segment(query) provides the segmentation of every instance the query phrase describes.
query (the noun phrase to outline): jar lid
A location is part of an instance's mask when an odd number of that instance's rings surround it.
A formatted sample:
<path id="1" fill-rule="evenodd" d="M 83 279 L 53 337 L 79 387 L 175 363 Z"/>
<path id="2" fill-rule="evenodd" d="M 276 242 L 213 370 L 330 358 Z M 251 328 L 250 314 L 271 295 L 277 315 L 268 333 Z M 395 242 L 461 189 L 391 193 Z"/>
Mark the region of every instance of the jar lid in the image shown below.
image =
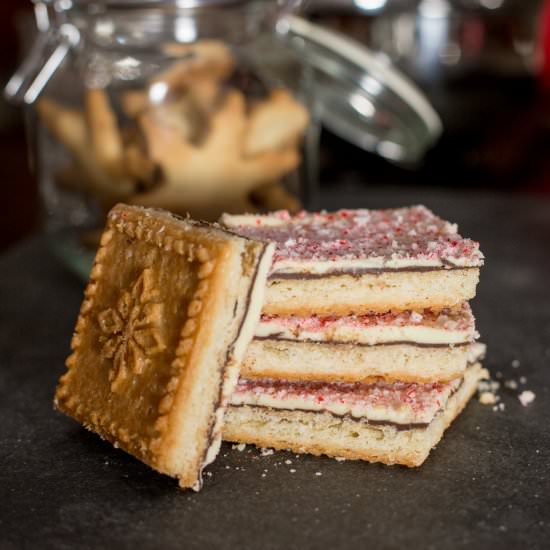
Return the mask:
<path id="1" fill-rule="evenodd" d="M 308 64 L 315 69 L 315 106 L 323 124 L 334 133 L 364 150 L 375 153 L 393 162 L 404 164 L 416 163 L 443 133 L 441 120 L 424 95 L 413 83 L 394 67 L 388 59 L 374 53 L 354 40 L 293 15 L 289 15 L 279 20 L 276 32 L 285 36 Z"/>

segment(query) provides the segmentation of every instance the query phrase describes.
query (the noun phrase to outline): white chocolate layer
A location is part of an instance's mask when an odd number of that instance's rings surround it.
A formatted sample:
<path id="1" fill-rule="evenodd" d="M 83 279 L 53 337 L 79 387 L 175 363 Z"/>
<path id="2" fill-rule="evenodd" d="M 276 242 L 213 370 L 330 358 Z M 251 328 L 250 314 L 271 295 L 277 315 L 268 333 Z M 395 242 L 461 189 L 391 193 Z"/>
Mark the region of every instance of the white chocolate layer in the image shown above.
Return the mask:
<path id="1" fill-rule="evenodd" d="M 451 345 L 472 342 L 479 336 L 475 329 L 475 321 L 468 303 L 457 308 L 436 313 L 431 311 L 374 314 L 359 316 L 355 315 L 341 316 L 311 316 L 307 317 L 291 316 L 277 316 L 263 315 L 256 329 L 255 336 L 261 339 L 279 339 L 297 341 L 348 343 L 367 345 L 402 342 L 430 345 Z"/>
<path id="2" fill-rule="evenodd" d="M 454 258 L 451 266 L 448 260 L 446 264 L 438 258 L 432 259 L 418 259 L 386 258 L 378 257 L 361 260 L 310 261 L 306 260 L 279 260 L 270 274 L 270 278 L 276 279 L 278 275 L 290 274 L 294 275 L 305 274 L 321 275 L 335 273 L 352 273 L 368 270 L 378 271 L 389 270 L 412 270 L 429 268 L 436 269 L 446 268 L 444 269 L 475 267 L 480 267 L 467 258 Z"/>
<path id="3" fill-rule="evenodd" d="M 328 384 L 323 386 L 303 384 L 253 384 L 248 388 L 248 381 L 241 381 L 231 399 L 230 404 L 269 407 L 277 409 L 328 412 L 340 416 L 350 415 L 355 418 L 365 418 L 371 421 L 380 421 L 406 425 L 411 424 L 428 424 L 445 405 L 449 397 L 462 384 L 460 379 L 446 384 L 428 384 L 402 383 L 390 384 L 378 383 L 365 386 L 350 384 Z"/>
<path id="4" fill-rule="evenodd" d="M 330 333 L 305 330 L 296 335 L 289 329 L 284 327 L 278 327 L 274 324 L 262 323 L 256 329 L 255 337 L 284 339 L 300 341 L 325 342 L 342 342 L 369 345 L 383 344 L 390 342 L 407 342 L 427 345 L 432 344 L 440 345 L 445 343 L 450 345 L 470 342 L 478 334 L 467 331 L 451 331 L 419 326 L 389 327 L 375 327 L 361 328 L 339 327 Z"/>

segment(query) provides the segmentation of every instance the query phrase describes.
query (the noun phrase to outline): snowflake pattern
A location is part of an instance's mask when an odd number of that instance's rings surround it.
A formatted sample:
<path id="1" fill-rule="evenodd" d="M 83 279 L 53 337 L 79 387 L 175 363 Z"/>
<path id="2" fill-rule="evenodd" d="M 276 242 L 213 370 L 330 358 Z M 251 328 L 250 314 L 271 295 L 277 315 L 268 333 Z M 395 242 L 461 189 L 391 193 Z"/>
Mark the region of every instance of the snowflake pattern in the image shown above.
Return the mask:
<path id="1" fill-rule="evenodd" d="M 151 356 L 161 353 L 166 347 L 161 332 L 161 324 L 163 316 L 163 305 L 159 300 L 159 295 L 153 284 L 153 276 L 151 268 L 146 268 L 130 288 L 122 293 L 115 306 L 104 310 L 98 315 L 98 322 L 101 332 L 100 341 L 102 345 L 101 353 L 103 358 L 112 361 L 112 367 L 109 373 L 112 391 L 116 392 L 122 383 L 127 377 L 130 371 L 138 375 L 149 365 Z"/>

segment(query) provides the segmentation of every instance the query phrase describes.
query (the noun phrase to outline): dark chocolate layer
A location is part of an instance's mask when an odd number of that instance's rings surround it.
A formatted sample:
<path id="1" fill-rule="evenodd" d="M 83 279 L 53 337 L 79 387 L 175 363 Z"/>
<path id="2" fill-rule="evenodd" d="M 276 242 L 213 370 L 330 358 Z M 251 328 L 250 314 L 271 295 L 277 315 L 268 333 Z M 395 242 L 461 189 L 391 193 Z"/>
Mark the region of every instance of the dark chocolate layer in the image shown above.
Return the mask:
<path id="1" fill-rule="evenodd" d="M 438 266 L 423 266 L 395 268 L 361 268 L 346 270 L 333 270 L 322 273 L 311 273 L 307 272 L 303 273 L 293 272 L 273 272 L 269 275 L 268 280 L 313 280 L 331 277 L 346 276 L 350 276 L 356 278 L 370 274 L 378 275 L 386 273 L 404 272 L 417 273 L 436 271 L 462 270 L 469 269 L 479 269 L 479 266 L 455 266 L 454 264 L 446 263 L 444 265 Z"/>
<path id="2" fill-rule="evenodd" d="M 244 323 L 247 317 L 250 306 L 252 293 L 256 283 L 260 266 L 267 250 L 269 244 L 265 243 L 256 263 L 254 271 L 245 301 L 244 311 L 236 334 L 231 344 L 227 350 L 225 360 L 221 370 L 221 379 L 218 396 L 214 405 L 214 414 L 212 418 L 208 429 L 207 444 L 202 458 L 199 477 L 200 488 L 202 488 L 202 471 L 205 466 L 205 463 L 208 452 L 211 447 L 216 435 L 213 433 L 215 422 L 215 412 L 222 406 L 223 394 L 223 383 L 225 379 L 227 367 L 232 357 L 235 345 L 241 334 Z"/>
<path id="3" fill-rule="evenodd" d="M 347 342 L 331 340 L 330 341 L 300 340 L 282 337 L 276 334 L 269 336 L 255 336 L 253 340 L 266 341 L 270 340 L 275 341 L 298 343 L 307 343 L 323 345 L 344 345 L 365 347 L 382 346 L 403 345 L 407 345 L 412 347 L 427 348 L 465 347 L 471 345 L 471 342 L 467 342 L 451 344 L 445 343 L 421 343 L 406 341 L 395 341 L 371 344 L 352 342 Z"/>
<path id="4" fill-rule="evenodd" d="M 260 405 L 248 405 L 244 404 L 234 405 L 232 403 L 231 407 L 240 407 L 245 406 L 255 408 L 277 410 L 293 412 L 295 411 L 314 414 L 329 414 L 336 418 L 349 420 L 355 422 L 359 422 L 374 426 L 393 427 L 399 431 L 404 431 L 416 429 L 425 429 L 429 427 L 430 423 L 397 423 L 385 420 L 370 420 L 365 417 L 356 417 L 349 414 L 340 415 L 327 410 L 314 411 L 306 409 L 295 408 L 291 409 L 280 409 L 272 407 L 267 407 Z M 459 384 L 449 395 L 449 400 L 461 388 L 465 380 L 462 378 Z M 443 406 L 434 416 L 434 418 L 442 412 L 445 407 Z"/>
<path id="5" fill-rule="evenodd" d="M 276 411 L 299 412 L 314 414 L 329 414 L 334 417 L 341 419 L 347 419 L 355 422 L 359 422 L 375 426 L 387 426 L 396 428 L 399 431 L 403 431 L 415 429 L 426 429 L 429 425 L 429 423 L 418 423 L 402 424 L 389 421 L 379 420 L 369 420 L 364 417 L 354 417 L 349 414 L 343 415 L 339 415 L 326 410 L 318 411 L 297 408 L 291 409 L 280 409 L 272 407 L 268 407 L 261 405 L 231 404 L 230 407 L 247 407 L 261 409 L 270 409 Z"/>

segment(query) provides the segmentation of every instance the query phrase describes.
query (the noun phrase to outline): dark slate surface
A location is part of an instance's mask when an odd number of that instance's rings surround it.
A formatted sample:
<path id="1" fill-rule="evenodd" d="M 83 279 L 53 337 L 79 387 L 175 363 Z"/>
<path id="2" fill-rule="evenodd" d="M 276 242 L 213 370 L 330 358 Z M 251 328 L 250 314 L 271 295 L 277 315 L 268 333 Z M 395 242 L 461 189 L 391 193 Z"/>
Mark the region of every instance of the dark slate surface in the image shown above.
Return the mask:
<path id="1" fill-rule="evenodd" d="M 249 447 L 242 452 L 225 445 L 200 495 L 180 491 L 173 480 L 157 474 L 51 409 L 52 394 L 57 377 L 61 374 L 83 286 L 49 255 L 42 239 L 31 240 L 0 258 L 0 548 L 302 548 L 549 548 L 550 527 L 550 202 L 485 195 L 462 196 L 400 189 L 359 193 L 343 188 L 324 200 L 327 209 L 342 206 L 387 206 L 424 202 L 442 215 L 459 222 L 464 234 L 479 239 L 488 259 L 474 306 L 482 336 L 489 346 L 487 366 L 507 379 L 527 376 L 526 388 L 536 391 L 536 401 L 526 409 L 519 404 L 516 391 L 502 391 L 506 410 L 497 413 L 473 400 L 424 466 L 415 470 L 278 453 L 264 457 Z M 518 369 L 511 367 L 514 359 L 521 361 Z"/>

